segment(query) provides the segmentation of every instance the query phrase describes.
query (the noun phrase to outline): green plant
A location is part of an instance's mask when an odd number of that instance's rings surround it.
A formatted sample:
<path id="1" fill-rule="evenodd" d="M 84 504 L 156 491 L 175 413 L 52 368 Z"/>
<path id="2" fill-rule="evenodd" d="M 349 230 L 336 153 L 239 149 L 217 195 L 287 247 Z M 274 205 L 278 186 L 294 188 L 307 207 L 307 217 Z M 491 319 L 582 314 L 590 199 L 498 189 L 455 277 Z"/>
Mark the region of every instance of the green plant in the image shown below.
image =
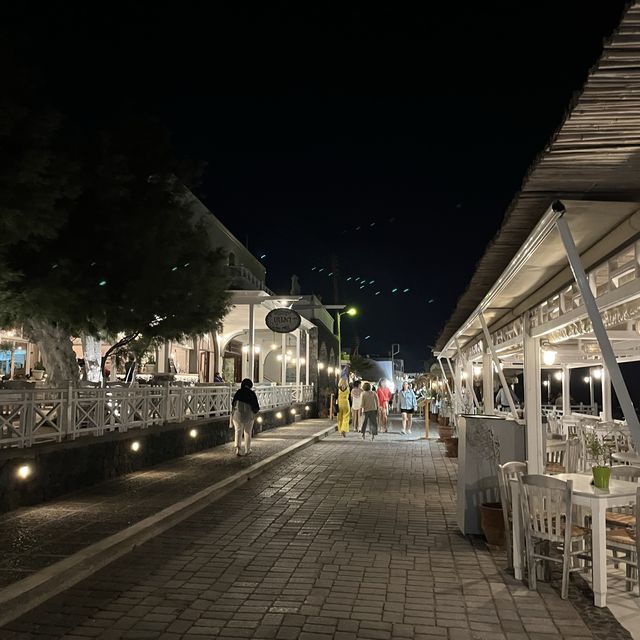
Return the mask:
<path id="1" fill-rule="evenodd" d="M 154 365 L 156 364 L 156 360 L 154 355 L 152 354 L 151 354 L 147 357 L 146 364 L 150 365 Z"/>
<path id="2" fill-rule="evenodd" d="M 46 369 L 42 361 L 38 361 L 32 366 L 33 370 L 41 370 L 45 371 Z"/>
<path id="3" fill-rule="evenodd" d="M 585 436 L 585 442 L 586 448 L 590 455 L 596 467 L 606 467 L 610 459 L 610 447 L 604 443 L 600 437 L 595 433 L 587 433 Z"/>

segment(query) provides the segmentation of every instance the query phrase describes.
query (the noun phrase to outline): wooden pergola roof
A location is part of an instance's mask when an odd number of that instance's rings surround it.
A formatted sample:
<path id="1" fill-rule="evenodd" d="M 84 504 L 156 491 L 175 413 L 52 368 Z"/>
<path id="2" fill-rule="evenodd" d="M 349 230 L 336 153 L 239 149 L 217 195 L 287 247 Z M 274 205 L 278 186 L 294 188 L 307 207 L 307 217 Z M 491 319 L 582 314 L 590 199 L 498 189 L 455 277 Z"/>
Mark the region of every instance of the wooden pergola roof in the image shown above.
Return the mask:
<path id="1" fill-rule="evenodd" d="M 640 0 L 629 5 L 617 30 L 604 47 L 600 60 L 590 72 L 582 91 L 575 96 L 562 124 L 547 146 L 534 162 L 524 179 L 520 192 L 515 196 L 507 210 L 501 227 L 478 263 L 467 289 L 460 298 L 455 309 L 436 342 L 436 351 L 440 350 L 471 314 L 509 263 L 554 199 L 582 200 L 640 201 Z"/>

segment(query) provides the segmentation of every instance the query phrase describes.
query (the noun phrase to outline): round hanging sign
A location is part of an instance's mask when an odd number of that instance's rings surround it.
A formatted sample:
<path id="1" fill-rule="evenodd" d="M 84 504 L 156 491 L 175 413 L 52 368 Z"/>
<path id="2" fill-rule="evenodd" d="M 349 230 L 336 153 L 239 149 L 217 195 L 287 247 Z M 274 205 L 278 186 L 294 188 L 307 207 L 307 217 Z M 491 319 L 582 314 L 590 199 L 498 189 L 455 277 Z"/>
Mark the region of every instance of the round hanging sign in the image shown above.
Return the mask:
<path id="1" fill-rule="evenodd" d="M 280 308 L 270 311 L 266 316 L 265 321 L 268 328 L 277 333 L 288 333 L 293 331 L 299 327 L 301 323 L 301 317 L 299 313 L 289 308 Z"/>

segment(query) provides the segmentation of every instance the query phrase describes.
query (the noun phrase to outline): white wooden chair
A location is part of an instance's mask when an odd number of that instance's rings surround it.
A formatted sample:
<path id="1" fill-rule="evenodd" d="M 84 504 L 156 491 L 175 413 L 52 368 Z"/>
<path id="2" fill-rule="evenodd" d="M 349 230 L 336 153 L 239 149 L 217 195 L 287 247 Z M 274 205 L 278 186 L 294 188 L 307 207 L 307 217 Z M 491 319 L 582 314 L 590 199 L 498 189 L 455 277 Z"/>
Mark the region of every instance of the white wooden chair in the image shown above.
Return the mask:
<path id="1" fill-rule="evenodd" d="M 512 480 L 518 480 L 520 475 L 527 473 L 527 462 L 512 461 L 498 466 L 498 474 L 500 497 L 503 513 L 507 551 L 507 560 L 509 569 L 513 569 L 513 558 L 512 529 L 514 517 L 520 517 L 520 514 L 513 514 L 512 484 Z"/>
<path id="2" fill-rule="evenodd" d="M 590 530 L 573 524 L 572 505 L 572 481 L 564 481 L 542 475 L 522 475 L 520 478 L 522 519 L 525 535 L 529 589 L 537 589 L 536 569 L 539 562 L 558 562 L 562 564 L 562 578 L 561 599 L 568 599 L 569 573 L 581 570 L 580 566 L 572 567 L 572 560 L 579 554 L 584 554 L 591 550 Z"/>
<path id="3" fill-rule="evenodd" d="M 567 464 L 568 440 L 546 440 L 546 454 L 545 473 L 551 474 L 558 473 L 563 473 L 567 472 Z"/>
<path id="4" fill-rule="evenodd" d="M 614 557 L 614 564 L 625 563 L 626 567 L 626 586 L 627 590 L 632 590 L 632 584 L 638 582 L 638 560 L 640 556 L 640 539 L 638 535 L 637 528 L 622 527 L 607 531 L 607 548 L 613 551 Z M 640 486 L 636 494 L 635 512 L 637 513 L 640 508 Z M 625 556 L 618 556 L 621 551 Z"/>

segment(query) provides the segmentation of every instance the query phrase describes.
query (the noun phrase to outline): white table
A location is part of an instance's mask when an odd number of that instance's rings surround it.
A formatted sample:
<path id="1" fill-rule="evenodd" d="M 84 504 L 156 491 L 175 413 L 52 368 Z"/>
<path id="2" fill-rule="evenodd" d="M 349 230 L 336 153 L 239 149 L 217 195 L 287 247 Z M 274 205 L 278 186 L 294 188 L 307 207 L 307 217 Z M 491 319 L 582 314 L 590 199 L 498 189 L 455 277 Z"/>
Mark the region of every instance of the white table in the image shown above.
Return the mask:
<path id="1" fill-rule="evenodd" d="M 589 508 L 592 516 L 592 551 L 594 604 L 598 607 L 606 607 L 607 577 L 607 560 L 605 514 L 607 509 L 634 503 L 638 484 L 631 482 L 611 479 L 608 490 L 599 489 L 591 484 L 592 474 L 569 473 L 552 476 L 563 481 L 573 480 L 573 504 Z M 513 559 L 515 578 L 521 580 L 523 576 L 523 537 L 520 506 L 520 495 L 518 481 L 512 481 L 513 511 Z"/>
<path id="2" fill-rule="evenodd" d="M 630 451 L 625 452 L 615 452 L 611 454 L 611 458 L 616 461 L 624 464 L 631 465 L 640 466 L 640 454 Z"/>

